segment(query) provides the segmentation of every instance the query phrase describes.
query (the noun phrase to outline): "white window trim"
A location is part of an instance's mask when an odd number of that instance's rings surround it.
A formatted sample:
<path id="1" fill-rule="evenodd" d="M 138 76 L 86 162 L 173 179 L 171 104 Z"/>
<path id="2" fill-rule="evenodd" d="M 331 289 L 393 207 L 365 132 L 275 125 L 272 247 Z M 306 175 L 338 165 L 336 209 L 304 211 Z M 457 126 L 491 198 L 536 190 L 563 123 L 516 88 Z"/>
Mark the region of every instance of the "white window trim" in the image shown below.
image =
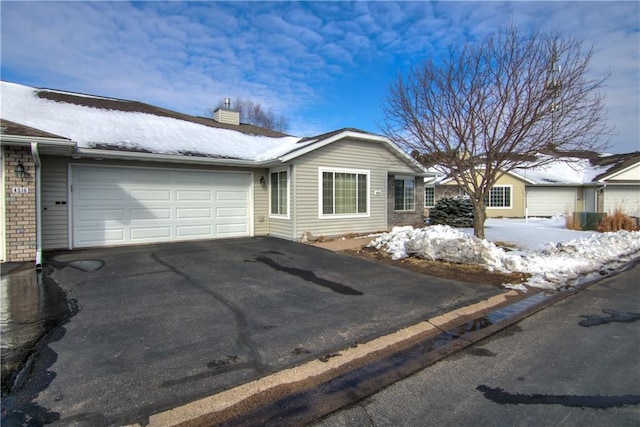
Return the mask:
<path id="1" fill-rule="evenodd" d="M 356 218 L 363 218 L 370 217 L 371 213 L 370 204 L 370 195 L 371 191 L 370 180 L 370 170 L 341 168 L 325 167 L 318 167 L 318 219 L 333 219 Z M 323 172 L 342 173 L 346 173 L 366 175 L 367 192 L 366 207 L 366 213 L 344 214 L 323 214 Z"/>
<path id="2" fill-rule="evenodd" d="M 291 217 L 290 213 L 291 211 L 291 175 L 288 167 L 281 167 L 279 168 L 270 169 L 268 173 L 268 200 L 269 218 L 278 219 L 284 219 L 289 220 Z M 274 173 L 279 173 L 281 172 L 286 172 L 287 178 L 287 214 L 285 215 L 272 213 L 272 196 L 271 175 Z"/>
<path id="3" fill-rule="evenodd" d="M 509 206 L 502 207 L 498 207 L 488 206 L 488 204 L 487 203 L 486 209 L 500 210 L 508 210 L 513 209 L 513 185 L 508 184 L 506 185 L 495 185 L 490 189 L 492 190 L 495 188 L 509 188 Z M 488 195 L 488 198 L 490 202 L 490 195 Z"/>
<path id="4" fill-rule="evenodd" d="M 435 207 L 435 186 L 425 186 L 424 189 L 425 194 L 424 201 L 424 207 L 427 208 L 431 208 Z M 433 189 L 433 200 L 434 204 L 432 205 L 427 205 L 427 203 L 426 190 L 430 188 L 431 189 Z"/>
<path id="5" fill-rule="evenodd" d="M 415 181 L 416 181 L 414 176 L 407 176 L 399 175 L 394 177 L 394 200 L 395 198 L 395 181 L 401 181 L 399 180 L 406 181 L 412 181 L 413 183 L 414 196 L 413 205 L 413 209 L 395 209 L 395 199 L 394 202 L 394 212 L 416 212 L 416 193 L 415 193 L 417 186 Z"/>

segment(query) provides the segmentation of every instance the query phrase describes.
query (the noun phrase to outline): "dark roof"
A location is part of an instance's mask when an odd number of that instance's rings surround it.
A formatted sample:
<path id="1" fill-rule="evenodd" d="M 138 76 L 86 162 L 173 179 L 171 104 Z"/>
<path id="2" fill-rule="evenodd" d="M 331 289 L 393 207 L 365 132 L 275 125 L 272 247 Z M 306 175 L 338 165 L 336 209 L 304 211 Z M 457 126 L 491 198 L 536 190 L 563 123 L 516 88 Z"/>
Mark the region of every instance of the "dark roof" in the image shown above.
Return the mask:
<path id="1" fill-rule="evenodd" d="M 46 138 L 55 138 L 65 140 L 70 140 L 68 138 L 57 135 L 24 125 L 3 119 L 0 119 L 0 123 L 1 131 L 0 133 L 8 135 L 17 136 L 35 137 Z"/>
<path id="2" fill-rule="evenodd" d="M 77 93 L 55 91 L 50 89 L 38 89 L 37 96 L 43 99 L 101 109 L 128 112 L 137 112 L 178 119 L 211 127 L 232 130 L 252 135 L 271 137 L 283 137 L 289 135 L 268 129 L 248 124 L 233 125 L 218 122 L 212 118 L 193 116 L 136 101 L 104 97 L 89 96 Z"/>
<path id="3" fill-rule="evenodd" d="M 298 143 L 304 143 L 308 142 L 312 140 L 323 140 L 339 134 L 345 132 L 356 132 L 365 134 L 378 136 L 376 133 L 369 132 L 354 128 L 344 128 L 337 130 L 318 135 L 315 136 L 302 138 Z"/>
<path id="4" fill-rule="evenodd" d="M 622 154 L 616 154 L 592 158 L 590 159 L 590 163 L 596 166 L 609 167 L 605 172 L 600 174 L 593 179 L 596 181 L 623 170 L 635 164 L 640 163 L 640 151 Z"/>

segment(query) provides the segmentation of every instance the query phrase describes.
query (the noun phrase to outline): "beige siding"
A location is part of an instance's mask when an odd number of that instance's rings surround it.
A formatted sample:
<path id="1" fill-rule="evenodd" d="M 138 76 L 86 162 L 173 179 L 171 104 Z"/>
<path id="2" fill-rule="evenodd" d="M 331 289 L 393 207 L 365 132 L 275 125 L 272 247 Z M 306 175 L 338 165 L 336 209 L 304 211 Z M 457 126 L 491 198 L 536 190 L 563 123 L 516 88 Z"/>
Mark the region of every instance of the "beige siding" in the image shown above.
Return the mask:
<path id="1" fill-rule="evenodd" d="M 43 249 L 60 249 L 69 247 L 68 236 L 68 193 L 67 170 L 68 160 L 60 157 L 43 157 L 41 173 L 42 181 L 41 197 L 42 205 L 42 243 Z"/>
<path id="2" fill-rule="evenodd" d="M 511 208 L 486 208 L 486 212 L 487 218 L 505 217 L 506 218 L 525 218 L 525 182 L 511 175 L 505 174 L 497 182 L 494 186 L 511 186 Z M 435 193 L 435 197 L 436 201 L 446 197 L 452 197 L 464 194 L 455 181 L 450 181 L 443 185 L 436 186 Z"/>
<path id="3" fill-rule="evenodd" d="M 268 199 L 268 192 L 267 188 L 268 178 L 268 171 L 265 169 L 253 169 L 254 177 L 254 181 L 253 185 L 254 189 L 253 199 L 254 199 L 253 205 L 254 227 L 254 235 L 259 236 L 263 236 L 269 233 Z M 264 187 L 260 180 L 263 176 L 265 181 Z"/>
<path id="4" fill-rule="evenodd" d="M 416 171 L 382 145 L 350 140 L 343 140 L 323 147 L 295 160 L 296 182 L 298 186 L 295 190 L 295 239 L 300 239 L 303 233 L 310 232 L 316 236 L 329 236 L 350 233 L 363 233 L 387 230 L 387 177 L 389 172 L 411 175 Z M 368 170 L 370 174 L 370 185 L 369 192 L 370 208 L 368 217 L 335 218 L 319 219 L 319 168 L 333 168 Z"/>
<path id="5" fill-rule="evenodd" d="M 289 173 L 289 182 L 291 187 L 289 190 L 289 219 L 269 217 L 269 235 L 286 239 L 293 240 L 295 235 L 294 228 L 295 209 L 294 206 L 295 197 L 292 195 L 296 194 L 296 188 L 295 184 L 296 180 L 296 169 L 290 165 L 288 165 Z M 269 203 L 267 200 L 267 211 L 269 208 Z M 275 168 L 274 170 L 282 170 L 282 168 Z"/>
<path id="6" fill-rule="evenodd" d="M 610 182 L 617 181 L 640 181 L 640 164 L 632 167 L 618 174 L 617 174 L 606 180 Z"/>
<path id="7" fill-rule="evenodd" d="M 486 208 L 487 217 L 490 218 L 494 217 L 521 218 L 525 216 L 525 185 L 523 181 L 505 173 L 497 182 L 494 186 L 511 186 L 511 194 L 512 198 L 511 203 L 511 208 Z"/>
<path id="8" fill-rule="evenodd" d="M 253 216 L 254 235 L 267 235 L 269 231 L 267 189 L 261 185 L 260 178 L 264 176 L 266 181 L 269 172 L 265 169 L 219 167 L 202 165 L 188 165 L 173 163 L 129 161 L 107 161 L 77 160 L 59 157 L 42 157 L 42 201 L 43 211 L 42 219 L 43 249 L 52 249 L 69 248 L 68 235 L 69 226 L 67 192 L 68 164 L 92 164 L 108 166 L 141 167 L 184 169 L 193 169 L 213 171 L 250 171 L 254 173 Z"/>

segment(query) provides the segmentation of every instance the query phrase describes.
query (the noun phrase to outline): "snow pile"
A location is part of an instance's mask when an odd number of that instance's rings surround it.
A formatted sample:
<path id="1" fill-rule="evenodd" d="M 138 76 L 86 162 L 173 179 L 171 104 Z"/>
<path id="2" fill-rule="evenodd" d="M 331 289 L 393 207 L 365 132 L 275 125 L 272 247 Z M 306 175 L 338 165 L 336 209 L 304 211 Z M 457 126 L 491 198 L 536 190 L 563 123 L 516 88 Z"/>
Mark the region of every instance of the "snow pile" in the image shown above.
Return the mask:
<path id="1" fill-rule="evenodd" d="M 367 246 L 388 252 L 394 261 L 411 256 L 436 261 L 484 265 L 488 270 L 509 273 L 527 273 L 531 275 L 526 285 L 532 287 L 547 289 L 556 289 L 567 286 L 567 282 L 589 273 L 598 271 L 607 264 L 629 260 L 640 255 L 640 232 L 621 231 L 613 233 L 587 233 L 588 237 L 558 243 L 548 242 L 541 249 L 530 251 L 506 251 L 489 241 L 471 236 L 468 229 L 455 229 L 448 226 L 439 225 L 416 229 L 410 226 L 393 228 L 391 232 L 382 234 Z M 553 219 L 526 224 L 533 229 L 557 224 Z M 526 290 L 525 286 L 518 284 L 504 284 L 505 287 Z M 522 226 L 518 222 L 512 225 Z M 517 235 L 511 235 L 517 240 Z"/>

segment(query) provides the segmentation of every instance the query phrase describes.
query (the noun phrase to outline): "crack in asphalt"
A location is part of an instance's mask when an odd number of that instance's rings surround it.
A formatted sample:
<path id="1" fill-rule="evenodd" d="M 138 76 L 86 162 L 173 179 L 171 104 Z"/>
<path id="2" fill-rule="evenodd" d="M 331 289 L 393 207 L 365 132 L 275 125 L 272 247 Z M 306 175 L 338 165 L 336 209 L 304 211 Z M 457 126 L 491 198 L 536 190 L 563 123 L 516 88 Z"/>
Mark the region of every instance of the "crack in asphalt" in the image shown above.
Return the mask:
<path id="1" fill-rule="evenodd" d="M 167 386 L 204 378 L 216 375 L 223 371 L 227 372 L 240 369 L 252 368 L 259 373 L 264 373 L 267 367 L 263 362 L 258 351 L 257 347 L 253 342 L 250 335 L 248 318 L 236 304 L 215 291 L 200 284 L 195 281 L 187 274 L 176 267 L 161 259 L 156 253 L 151 255 L 152 259 L 168 268 L 176 274 L 182 277 L 193 287 L 211 296 L 216 300 L 229 309 L 233 316 L 237 327 L 237 342 L 248 348 L 248 357 L 249 361 L 226 366 L 222 369 L 210 369 L 202 373 L 186 377 L 182 379 L 173 381 L 168 381 L 162 384 Z"/>
<path id="2" fill-rule="evenodd" d="M 364 295 L 364 293 L 345 285 L 318 277 L 314 272 L 308 270 L 304 270 L 293 267 L 283 266 L 272 259 L 262 255 L 255 258 L 255 262 L 260 262 L 274 269 L 300 278 L 304 280 L 329 289 L 340 294 L 358 296 Z"/>
<path id="3" fill-rule="evenodd" d="M 595 395 L 591 396 L 571 395 L 528 394 L 512 393 L 505 391 L 501 388 L 494 388 L 483 385 L 479 385 L 476 389 L 482 393 L 487 399 L 499 404 L 528 404 L 561 405 L 567 407 L 592 408 L 597 409 L 618 408 L 631 405 L 636 405 L 640 404 L 640 395 L 627 395 L 609 396 Z"/>
<path id="4" fill-rule="evenodd" d="M 640 320 L 640 313 L 622 312 L 611 309 L 602 309 L 602 312 L 609 315 L 608 317 L 596 315 L 580 315 L 585 319 L 578 322 L 579 325 L 584 327 L 599 326 L 604 324 L 616 322 L 619 323 L 629 323 Z"/>

